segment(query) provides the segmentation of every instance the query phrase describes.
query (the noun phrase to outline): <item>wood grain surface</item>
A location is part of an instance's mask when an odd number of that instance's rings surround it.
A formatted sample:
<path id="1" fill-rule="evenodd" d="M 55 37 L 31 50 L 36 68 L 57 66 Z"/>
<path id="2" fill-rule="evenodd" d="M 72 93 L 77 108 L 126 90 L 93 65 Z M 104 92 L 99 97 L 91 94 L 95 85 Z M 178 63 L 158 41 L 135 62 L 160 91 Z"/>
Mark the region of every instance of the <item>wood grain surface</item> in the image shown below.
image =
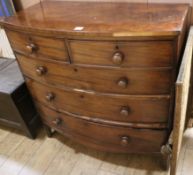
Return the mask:
<path id="1" fill-rule="evenodd" d="M 170 96 L 154 96 L 150 97 L 138 96 L 116 95 L 105 95 L 93 93 L 76 91 L 71 89 L 61 89 L 45 84 L 38 83 L 30 79 L 26 79 L 27 84 L 33 97 L 40 102 L 56 110 L 63 112 L 68 112 L 74 114 L 81 115 L 87 117 L 87 119 L 99 122 L 99 119 L 110 120 L 121 122 L 148 123 L 168 123 L 168 116 L 173 117 L 169 115 L 170 101 Z M 54 96 L 49 98 L 49 95 L 53 95 Z M 156 111 L 160 111 L 159 113 Z"/>
<path id="2" fill-rule="evenodd" d="M 167 137 L 167 132 L 164 130 L 133 129 L 126 127 L 115 127 L 108 125 L 101 125 L 96 123 L 90 122 L 72 117 L 61 113 L 58 113 L 40 104 L 38 106 L 39 111 L 43 117 L 43 121 L 54 128 L 59 132 L 61 132 L 65 135 L 80 143 L 91 146 L 91 147 L 110 152 L 159 152 L 162 144 L 164 143 Z M 54 123 L 58 119 L 62 121 L 59 123 Z M 125 138 L 129 140 L 124 141 Z"/>
<path id="3" fill-rule="evenodd" d="M 13 50 L 17 52 L 22 53 L 27 55 L 32 56 L 35 58 L 42 57 L 46 57 L 54 59 L 68 62 L 69 61 L 68 56 L 67 49 L 63 40 L 57 39 L 56 38 L 42 37 L 24 34 L 24 33 L 15 32 L 10 30 L 7 30 L 6 32 L 9 37 L 9 40 L 11 44 Z"/>
<path id="4" fill-rule="evenodd" d="M 144 95 L 167 95 L 171 93 L 172 77 L 172 72 L 171 68 L 145 69 L 130 69 L 106 67 L 79 66 L 76 66 L 59 62 L 50 61 L 48 60 L 46 61 L 38 59 L 34 59 L 28 58 L 22 55 L 16 54 L 20 65 L 24 75 L 28 76 L 38 81 L 48 83 L 62 87 L 68 87 L 93 91 L 96 91 L 106 93 L 133 94 Z M 37 73 L 42 66 L 46 71 L 40 77 Z M 121 80 L 124 83 L 119 84 Z"/>
<path id="5" fill-rule="evenodd" d="M 84 64 L 103 65 L 101 66 L 107 65 L 125 67 L 168 67 L 174 65 L 174 57 L 173 53 L 174 53 L 173 41 L 143 41 L 145 42 L 138 41 L 124 42 L 116 41 L 112 42 L 108 41 L 109 42 L 91 41 L 72 41 L 74 40 L 68 42 L 71 50 L 72 63 L 77 64 Z M 122 61 L 118 65 L 114 60 L 114 54 L 119 53 L 119 51 L 122 55 Z M 152 53 L 155 49 L 156 51 L 153 55 Z"/>
<path id="6" fill-rule="evenodd" d="M 88 36 L 115 36 L 119 37 L 134 36 L 165 36 L 172 35 L 176 36 L 182 29 L 181 22 L 188 11 L 187 5 L 171 5 L 159 4 L 161 5 L 151 4 L 147 5 L 146 3 L 139 4 L 119 3 L 107 3 L 99 2 L 101 3 L 93 2 L 63 2 L 58 1 L 57 3 L 48 1 L 42 3 L 29 8 L 25 12 L 21 11 L 17 16 L 10 17 L 4 20 L 3 25 L 6 26 L 11 26 L 16 29 L 21 29 L 29 31 L 42 31 L 42 33 L 49 32 L 55 32 L 67 34 L 69 38 L 70 35 L 79 36 L 85 34 Z M 137 13 L 134 9 L 138 8 Z M 75 27 L 81 27 L 80 29 Z M 22 18 L 19 16 L 23 16 Z"/>
<path id="7" fill-rule="evenodd" d="M 176 83 L 176 100 L 175 113 L 174 120 L 173 139 L 173 151 L 172 158 L 173 160 L 171 164 L 171 175 L 175 175 L 177 170 L 178 162 L 180 151 L 182 144 L 182 140 L 184 131 L 186 128 L 186 124 L 185 124 L 187 116 L 188 102 L 189 98 L 189 93 L 191 77 L 192 67 L 193 39 L 193 28 L 191 28 L 190 31 L 184 54 L 179 72 L 179 74 Z"/>

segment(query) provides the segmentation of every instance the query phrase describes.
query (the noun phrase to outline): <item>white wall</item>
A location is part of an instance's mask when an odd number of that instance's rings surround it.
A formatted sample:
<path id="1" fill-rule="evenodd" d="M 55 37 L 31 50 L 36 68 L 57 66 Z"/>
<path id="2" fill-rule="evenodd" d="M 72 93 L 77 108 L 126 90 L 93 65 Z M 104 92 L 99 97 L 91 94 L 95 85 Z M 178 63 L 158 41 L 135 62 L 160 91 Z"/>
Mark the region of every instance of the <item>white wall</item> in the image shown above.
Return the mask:
<path id="1" fill-rule="evenodd" d="M 0 57 L 15 58 L 15 57 L 9 43 L 6 35 L 4 30 L 2 29 L 0 29 Z"/>

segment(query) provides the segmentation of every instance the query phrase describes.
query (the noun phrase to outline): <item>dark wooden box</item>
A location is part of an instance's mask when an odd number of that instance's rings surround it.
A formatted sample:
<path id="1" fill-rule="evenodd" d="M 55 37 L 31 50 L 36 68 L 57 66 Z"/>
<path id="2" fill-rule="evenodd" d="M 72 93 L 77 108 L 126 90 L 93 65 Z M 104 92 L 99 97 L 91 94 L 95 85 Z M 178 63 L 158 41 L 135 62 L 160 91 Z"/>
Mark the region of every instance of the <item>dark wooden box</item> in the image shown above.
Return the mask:
<path id="1" fill-rule="evenodd" d="M 0 124 L 10 126 L 24 131 L 27 136 L 31 138 L 35 138 L 38 126 L 40 125 L 40 119 L 37 113 L 29 93 L 26 86 L 24 82 L 24 80 L 20 71 L 18 65 L 15 60 L 10 59 L 6 59 L 0 58 Z"/>

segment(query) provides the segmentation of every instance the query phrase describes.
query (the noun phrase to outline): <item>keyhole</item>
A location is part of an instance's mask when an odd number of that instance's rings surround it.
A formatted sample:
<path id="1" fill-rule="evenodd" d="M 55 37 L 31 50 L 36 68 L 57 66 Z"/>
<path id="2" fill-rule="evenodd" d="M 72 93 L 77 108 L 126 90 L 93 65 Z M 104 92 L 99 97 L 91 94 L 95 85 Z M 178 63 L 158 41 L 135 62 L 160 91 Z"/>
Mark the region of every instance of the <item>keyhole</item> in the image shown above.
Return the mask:
<path id="1" fill-rule="evenodd" d="M 117 44 L 115 47 L 115 50 L 119 50 L 119 46 Z"/>
<path id="2" fill-rule="evenodd" d="M 82 95 L 81 93 L 80 98 L 83 99 L 84 97 L 83 93 Z"/>

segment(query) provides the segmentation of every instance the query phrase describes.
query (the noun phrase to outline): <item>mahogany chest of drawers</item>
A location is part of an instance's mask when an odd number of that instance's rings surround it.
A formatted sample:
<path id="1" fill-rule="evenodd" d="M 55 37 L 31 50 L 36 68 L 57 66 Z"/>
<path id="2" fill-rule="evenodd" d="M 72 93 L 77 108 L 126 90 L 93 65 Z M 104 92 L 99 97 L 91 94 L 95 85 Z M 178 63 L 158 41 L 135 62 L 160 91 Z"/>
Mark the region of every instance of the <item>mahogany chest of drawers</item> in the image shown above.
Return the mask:
<path id="1" fill-rule="evenodd" d="M 5 29 L 22 71 L 29 89 L 39 111 L 44 124 L 48 130 L 52 128 L 66 136 L 82 144 L 104 151 L 132 153 L 160 153 L 162 148 L 167 142 L 173 128 L 175 97 L 175 83 L 181 61 L 181 54 L 188 25 L 188 5 L 145 4 L 81 2 L 48 2 L 38 4 L 19 13 L 15 16 L 7 18 L 1 23 Z"/>

